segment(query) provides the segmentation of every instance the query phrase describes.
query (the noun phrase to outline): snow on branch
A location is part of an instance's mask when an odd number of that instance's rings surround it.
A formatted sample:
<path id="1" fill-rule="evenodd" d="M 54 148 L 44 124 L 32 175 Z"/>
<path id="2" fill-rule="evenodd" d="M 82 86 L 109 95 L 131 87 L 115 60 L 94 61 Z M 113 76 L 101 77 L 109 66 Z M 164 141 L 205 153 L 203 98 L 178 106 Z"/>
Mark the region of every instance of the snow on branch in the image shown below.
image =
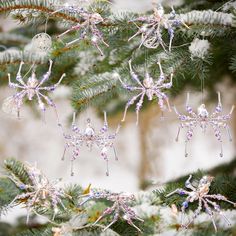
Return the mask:
<path id="1" fill-rule="evenodd" d="M 210 10 L 206 10 L 200 11 L 194 10 L 192 11 L 184 14 L 180 14 L 180 17 L 183 21 L 184 22 L 189 25 L 198 24 L 208 25 L 209 24 L 227 26 L 232 26 L 233 24 L 233 15 L 231 14 L 219 12 L 217 12 Z"/>

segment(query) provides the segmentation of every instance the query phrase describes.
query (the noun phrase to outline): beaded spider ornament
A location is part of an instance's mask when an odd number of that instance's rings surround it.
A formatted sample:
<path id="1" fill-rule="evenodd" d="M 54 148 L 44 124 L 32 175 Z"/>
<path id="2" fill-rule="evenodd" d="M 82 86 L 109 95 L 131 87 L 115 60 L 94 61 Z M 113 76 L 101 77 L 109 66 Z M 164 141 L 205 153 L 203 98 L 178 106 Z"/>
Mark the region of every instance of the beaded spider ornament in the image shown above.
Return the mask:
<path id="1" fill-rule="evenodd" d="M 9 75 L 8 73 L 9 83 L 9 87 L 20 91 L 15 94 L 5 99 L 2 107 L 5 112 L 10 113 L 17 113 L 17 117 L 20 118 L 20 111 L 22 104 L 23 106 L 23 101 L 25 97 L 29 100 L 32 101 L 34 97 L 36 97 L 39 108 L 43 113 L 45 117 L 45 113 L 46 109 L 45 103 L 54 108 L 55 111 L 58 119 L 58 117 L 55 103 L 48 96 L 43 94 L 44 91 L 51 92 L 55 90 L 58 87 L 62 80 L 65 76 L 65 74 L 63 74 L 57 83 L 53 85 L 49 86 L 44 86 L 44 83 L 49 80 L 51 74 L 51 70 L 53 62 L 51 59 L 48 71 L 43 76 L 41 80 L 38 80 L 36 76 L 35 71 L 33 70 L 31 75 L 28 79 L 26 83 L 24 80 L 24 77 L 22 77 L 21 72 L 22 67 L 24 63 L 25 62 L 21 62 L 20 65 L 16 78 L 16 83 L 11 81 L 10 73 Z"/>
<path id="2" fill-rule="evenodd" d="M 186 200 L 182 203 L 181 212 L 182 210 L 181 224 L 183 227 L 188 228 L 188 227 L 201 212 L 203 208 L 210 217 L 214 226 L 215 231 L 217 231 L 216 223 L 215 222 L 214 217 L 214 213 L 215 213 L 222 216 L 229 225 L 230 225 L 230 223 L 228 219 L 223 213 L 220 207 L 215 201 L 224 201 L 229 203 L 235 206 L 236 208 L 236 203 L 230 201 L 224 196 L 220 194 L 209 194 L 210 188 L 210 186 L 214 178 L 210 176 L 203 176 L 200 180 L 197 187 L 194 187 L 190 181 L 192 177 L 192 175 L 191 174 L 185 183 L 185 187 L 191 190 L 192 191 L 188 191 L 184 189 L 180 188 L 177 189 L 167 195 L 166 197 L 168 197 L 176 193 L 180 195 L 187 195 L 187 196 Z M 194 214 L 191 220 L 185 225 L 184 225 L 183 221 L 184 223 L 185 210 L 188 208 L 189 204 L 194 202 L 198 200 L 198 206 L 196 210 L 195 209 Z"/>
<path id="3" fill-rule="evenodd" d="M 221 130 L 222 128 L 226 129 L 229 137 L 229 140 L 232 141 L 232 138 L 229 127 L 227 123 L 231 118 L 232 113 L 234 109 L 234 106 L 232 106 L 231 110 L 227 115 L 223 115 L 221 114 L 223 109 L 222 110 L 221 97 L 219 91 L 218 94 L 218 104 L 215 109 L 211 116 L 206 108 L 205 104 L 201 104 L 198 108 L 196 114 L 193 110 L 191 106 L 189 106 L 189 93 L 187 94 L 186 109 L 189 115 L 182 115 L 174 106 L 174 109 L 181 123 L 180 123 L 177 134 L 176 141 L 178 141 L 179 136 L 181 128 L 186 128 L 187 130 L 185 142 L 185 154 L 186 158 L 188 155 L 187 148 L 187 143 L 192 139 L 194 130 L 198 125 L 202 130 L 204 133 L 209 125 L 212 128 L 214 132 L 215 136 L 220 143 L 221 147 L 220 155 L 222 158 L 223 154 L 222 139 L 222 134 Z"/>
<path id="4" fill-rule="evenodd" d="M 167 78 L 164 74 L 161 66 L 160 62 L 158 62 L 159 70 L 160 70 L 160 74 L 159 78 L 155 81 L 149 74 L 150 73 L 146 73 L 144 80 L 141 82 L 138 76 L 133 70 L 131 65 L 131 61 L 130 59 L 129 64 L 129 65 L 131 77 L 137 85 L 136 86 L 128 85 L 122 81 L 120 77 L 118 77 L 119 81 L 120 81 L 123 88 L 131 92 L 137 92 L 138 94 L 132 97 L 127 103 L 125 107 L 125 109 L 122 121 L 123 123 L 125 120 L 127 111 L 130 106 L 133 105 L 136 100 L 139 99 L 139 100 L 136 105 L 136 118 L 137 116 L 136 124 L 138 124 L 139 120 L 139 112 L 142 106 L 144 100 L 145 94 L 150 102 L 151 101 L 152 101 L 154 97 L 157 97 L 160 108 L 163 112 L 166 108 L 164 104 L 165 101 L 170 112 L 171 110 L 168 98 L 166 94 L 161 90 L 166 89 L 168 89 L 172 87 L 172 82 L 173 74 L 171 74 L 170 82 L 166 82 Z"/>
<path id="5" fill-rule="evenodd" d="M 101 156 L 106 162 L 106 175 L 109 176 L 109 166 L 108 161 L 109 163 L 108 152 L 111 147 L 114 151 L 115 159 L 118 160 L 114 146 L 114 143 L 113 143 L 120 128 L 120 125 L 118 126 L 116 131 L 113 135 L 108 133 L 109 129 L 107 119 L 106 112 L 104 112 L 104 122 L 103 127 L 98 131 L 100 132 L 96 132 L 91 123 L 91 119 L 87 119 L 87 124 L 85 130 L 80 130 L 78 126 L 75 123 L 75 114 L 74 112 L 73 119 L 73 120 L 71 128 L 72 133 L 68 135 L 63 132 L 64 137 L 66 141 L 66 143 L 62 159 L 63 161 L 65 158 L 66 151 L 68 148 L 72 148 L 71 165 L 71 174 L 73 177 L 74 173 L 73 168 L 73 163 L 77 158 L 79 156 L 80 148 L 84 145 L 91 150 L 95 145 L 100 151 Z"/>
<path id="6" fill-rule="evenodd" d="M 139 231 L 141 232 L 141 231 L 133 222 L 133 220 L 137 220 L 143 222 L 143 220 L 137 216 L 133 209 L 129 206 L 135 199 L 134 195 L 130 195 L 122 193 L 113 193 L 109 191 L 103 190 L 96 190 L 92 189 L 89 193 L 90 194 L 85 194 L 80 197 L 86 197 L 86 199 L 79 205 L 81 206 L 87 202 L 87 201 L 95 199 L 105 199 L 113 203 L 111 207 L 106 208 L 98 219 L 93 223 L 94 225 L 98 223 L 104 217 L 113 213 L 113 219 L 111 223 L 105 227 L 104 231 L 106 230 L 116 222 L 122 214 L 122 217 L 127 223 L 135 228 Z"/>
<path id="7" fill-rule="evenodd" d="M 34 209 L 38 207 L 43 206 L 49 209 L 53 209 L 54 213 L 52 218 L 53 220 L 58 211 L 58 204 L 65 210 L 65 207 L 61 199 L 65 197 L 71 197 L 65 193 L 62 188 L 57 186 L 60 180 L 58 180 L 51 182 L 48 179 L 38 168 L 27 163 L 25 166 L 30 183 L 25 183 L 14 175 L 8 176 L 23 193 L 16 196 L 10 204 L 10 205 L 14 205 L 18 203 L 22 203 L 26 206 L 27 210 L 27 222 L 28 224 L 30 214 Z"/>
<path id="8" fill-rule="evenodd" d="M 99 46 L 101 43 L 107 47 L 109 47 L 109 45 L 104 41 L 102 33 L 98 28 L 97 25 L 103 22 L 104 20 L 102 17 L 99 13 L 92 13 L 88 12 L 82 8 L 78 10 L 78 12 L 83 20 L 83 22 L 82 23 L 78 23 L 58 36 L 58 38 L 60 38 L 66 34 L 70 32 L 75 30 L 77 31 L 81 31 L 81 32 L 78 38 L 70 42 L 66 43 L 66 46 L 68 46 L 84 39 L 90 38 L 89 39 L 94 47 L 95 46 L 102 56 L 103 52 Z"/>
<path id="9" fill-rule="evenodd" d="M 81 6 L 85 5 L 87 1 L 83 0 L 77 0 L 76 3 L 77 4 L 70 4 L 67 2 L 62 5 L 60 5 L 57 7 L 58 9 L 51 13 L 52 15 L 59 12 L 68 12 L 70 14 L 77 14 L 81 12 L 82 9 L 83 11 L 83 7 L 78 7 Z"/>
<path id="10" fill-rule="evenodd" d="M 152 15 L 148 16 L 142 16 L 134 20 L 135 21 L 144 22 L 144 23 L 141 27 L 137 26 L 139 29 L 137 33 L 136 33 L 131 37 L 130 37 L 128 41 L 132 40 L 132 39 L 141 34 L 141 42 L 139 48 L 143 45 L 148 48 L 156 48 L 160 45 L 166 52 L 166 45 L 163 40 L 162 38 L 162 34 L 163 30 L 167 29 L 170 38 L 169 43 L 168 50 L 171 51 L 172 43 L 174 37 L 174 33 L 175 27 L 176 27 L 182 24 L 183 25 L 188 28 L 189 28 L 182 20 L 178 19 L 176 19 L 176 14 L 174 9 L 172 7 L 172 12 L 168 15 L 164 14 L 164 10 L 161 4 L 159 4 L 158 7 L 154 7 L 153 11 L 155 12 Z"/>

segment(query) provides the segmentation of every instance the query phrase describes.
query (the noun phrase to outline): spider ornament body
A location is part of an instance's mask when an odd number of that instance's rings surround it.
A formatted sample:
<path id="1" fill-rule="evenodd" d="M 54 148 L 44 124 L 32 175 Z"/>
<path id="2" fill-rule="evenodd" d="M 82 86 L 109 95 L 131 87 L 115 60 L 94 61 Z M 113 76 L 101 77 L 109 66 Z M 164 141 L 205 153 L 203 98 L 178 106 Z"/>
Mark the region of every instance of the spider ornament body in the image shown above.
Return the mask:
<path id="1" fill-rule="evenodd" d="M 25 184 L 19 179 L 15 176 L 8 176 L 16 185 L 20 189 L 25 192 L 16 196 L 11 203 L 12 204 L 19 202 L 23 202 L 27 209 L 27 222 L 28 224 L 30 212 L 35 210 L 34 209 L 38 207 L 43 206 L 49 209 L 53 209 L 54 213 L 52 218 L 54 218 L 58 211 L 58 205 L 61 205 L 62 208 L 65 209 L 65 207 L 61 199 L 65 197 L 71 197 L 65 193 L 62 188 L 57 186 L 60 181 L 58 180 L 51 182 L 48 179 L 41 171 L 34 166 L 27 164 L 26 168 L 28 176 L 31 182 L 30 184 Z"/>
<path id="2" fill-rule="evenodd" d="M 96 224 L 103 218 L 108 215 L 113 214 L 113 219 L 111 223 L 105 227 L 104 231 L 107 229 L 117 221 L 118 221 L 119 217 L 121 217 L 129 224 L 141 232 L 141 231 L 133 222 L 133 220 L 137 220 L 143 222 L 143 220 L 137 216 L 135 212 L 130 206 L 130 205 L 135 199 L 134 195 L 132 195 L 121 193 L 113 193 L 109 191 L 103 190 L 96 190 L 92 189 L 89 194 L 82 195 L 81 197 L 86 197 L 86 199 L 79 205 L 81 206 L 85 203 L 90 200 L 97 199 L 105 199 L 113 203 L 111 207 L 106 208 L 101 215 L 94 223 L 95 224 Z"/>
<path id="3" fill-rule="evenodd" d="M 168 89 L 172 87 L 172 82 L 173 74 L 171 74 L 170 82 L 166 82 L 166 77 L 163 72 L 162 69 L 160 62 L 158 62 L 159 67 L 160 71 L 160 77 L 155 81 L 147 72 L 144 79 L 142 82 L 141 82 L 137 74 L 133 71 L 130 59 L 129 64 L 129 65 L 131 77 L 137 85 L 135 86 L 128 85 L 121 80 L 120 77 L 118 77 L 123 87 L 127 90 L 131 92 L 137 92 L 138 94 L 134 96 L 127 102 L 124 113 L 122 121 L 123 123 L 125 120 L 127 111 L 130 106 L 133 105 L 136 100 L 139 99 L 139 100 L 136 105 L 136 115 L 137 119 L 136 124 L 138 124 L 139 120 L 139 112 L 143 104 L 144 99 L 145 95 L 146 95 L 149 101 L 152 101 L 154 97 L 156 97 L 161 110 L 163 111 L 167 108 L 166 107 L 164 103 L 166 102 L 168 108 L 171 110 L 170 108 L 169 101 L 167 95 L 161 90 L 166 89 Z"/>
<path id="4" fill-rule="evenodd" d="M 232 137 L 230 133 L 229 125 L 227 123 L 231 118 L 232 113 L 234 109 L 234 106 L 232 106 L 231 111 L 226 115 L 221 114 L 223 109 L 222 107 L 220 94 L 218 91 L 218 104 L 212 114 L 209 114 L 209 112 L 206 108 L 205 104 L 202 104 L 198 107 L 197 112 L 194 112 L 192 107 L 190 106 L 189 105 L 189 93 L 187 94 L 186 109 L 189 115 L 183 115 L 178 112 L 178 111 L 174 106 L 174 109 L 181 123 L 180 123 L 177 134 L 176 141 L 178 141 L 179 136 L 181 128 L 186 128 L 187 130 L 185 142 L 185 154 L 186 158 L 188 156 L 187 147 L 187 143 L 192 139 L 194 130 L 196 128 L 199 126 L 203 132 L 206 132 L 207 128 L 210 127 L 213 129 L 215 136 L 220 143 L 221 147 L 220 155 L 222 158 L 223 154 L 222 139 L 222 134 L 221 130 L 222 128 L 226 129 L 227 132 L 229 137 L 229 140 L 232 141 Z"/>
<path id="5" fill-rule="evenodd" d="M 92 13 L 88 12 L 82 8 L 81 8 L 79 12 L 83 21 L 82 23 L 78 23 L 58 36 L 58 38 L 60 38 L 66 34 L 74 30 L 81 31 L 80 36 L 76 39 L 70 42 L 66 43 L 66 46 L 70 46 L 70 45 L 82 40 L 89 38 L 89 39 L 93 46 L 97 48 L 101 55 L 103 55 L 103 52 L 99 46 L 101 43 L 107 47 L 109 47 L 109 45 L 104 41 L 102 33 L 98 28 L 97 25 L 103 22 L 104 20 L 100 14 L 98 13 Z"/>
<path id="6" fill-rule="evenodd" d="M 143 45 L 148 48 L 156 48 L 160 45 L 166 52 L 166 45 L 163 40 L 162 38 L 162 34 L 163 30 L 167 29 L 170 38 L 169 43 L 168 50 L 171 51 L 172 42 L 174 37 L 174 33 L 175 27 L 179 26 L 181 24 L 188 28 L 189 28 L 186 24 L 179 19 L 176 18 L 176 14 L 174 9 L 172 7 L 172 12 L 168 15 L 164 15 L 164 10 L 161 4 L 159 4 L 158 7 L 154 7 L 154 13 L 150 16 L 143 16 L 136 19 L 133 21 L 140 21 L 145 23 L 140 27 L 137 28 L 139 28 L 138 32 L 133 35 L 128 41 L 129 41 L 137 36 L 141 34 L 141 42 L 139 48 Z"/>
<path id="7" fill-rule="evenodd" d="M 57 115 L 56 107 L 55 103 L 48 96 L 43 94 L 42 92 L 46 91 L 47 92 L 51 92 L 55 90 L 61 82 L 62 80 L 65 76 L 65 74 L 63 74 L 57 83 L 53 85 L 49 86 L 44 86 L 44 83 L 49 80 L 51 74 L 51 70 L 53 61 L 51 59 L 50 61 L 50 65 L 48 71 L 43 76 L 41 80 L 38 80 L 34 71 L 33 69 L 31 76 L 28 78 L 27 82 L 25 82 L 21 74 L 21 70 L 24 63 L 25 62 L 21 62 L 16 78 L 16 83 L 12 82 L 11 79 L 10 74 L 8 74 L 9 83 L 9 87 L 14 89 L 21 90 L 20 91 L 5 100 L 3 104 L 3 109 L 7 112 L 11 112 L 14 110 L 16 110 L 18 118 L 20 118 L 20 111 L 22 104 L 23 106 L 23 101 L 25 97 L 30 101 L 31 101 L 36 97 L 38 105 L 40 110 L 45 114 L 46 108 L 45 104 L 47 104 L 52 107 L 53 107 Z M 57 117 L 58 119 L 58 114 Z"/>
<path id="8" fill-rule="evenodd" d="M 202 209 L 205 209 L 206 212 L 210 217 L 214 226 L 215 231 L 217 231 L 216 223 L 215 222 L 214 217 L 214 213 L 215 213 L 222 216 L 229 225 L 230 225 L 230 223 L 228 219 L 223 213 L 220 207 L 215 201 L 224 201 L 229 203 L 235 206 L 236 208 L 236 203 L 230 201 L 224 196 L 220 194 L 209 194 L 210 188 L 210 186 L 214 178 L 210 176 L 203 176 L 200 180 L 197 187 L 193 186 L 190 181 L 192 177 L 192 175 L 191 174 L 185 183 L 185 187 L 191 191 L 184 190 L 186 189 L 179 188 L 168 194 L 166 197 L 169 197 L 174 194 L 184 195 L 188 195 L 187 196 L 186 200 L 182 203 L 181 212 L 182 210 L 181 225 L 186 228 L 192 223 L 193 223 L 194 219 L 201 213 Z M 184 222 L 185 210 L 188 208 L 189 204 L 194 202 L 198 200 L 198 206 L 196 210 L 195 209 L 194 214 L 192 218 L 188 223 L 189 224 L 184 225 L 183 220 Z"/>
<path id="9" fill-rule="evenodd" d="M 72 177 L 74 175 L 73 166 L 73 162 L 78 158 L 80 151 L 81 148 L 84 144 L 90 151 L 95 145 L 100 151 L 101 156 L 106 162 L 106 173 L 107 177 L 109 174 L 109 170 L 108 163 L 109 161 L 108 152 L 111 147 L 114 151 L 115 159 L 118 160 L 114 146 L 114 141 L 119 131 L 120 127 L 120 125 L 118 125 L 116 132 L 113 134 L 108 133 L 109 129 L 107 119 L 106 112 L 104 112 L 104 123 L 102 128 L 97 133 L 91 123 L 91 119 L 87 119 L 87 124 L 85 129 L 80 131 L 79 127 L 75 124 L 75 112 L 73 116 L 72 129 L 71 134 L 65 134 L 65 132 L 63 132 L 64 137 L 66 141 L 66 143 L 62 159 L 64 160 L 66 151 L 68 148 L 72 148 L 71 165 L 71 173 Z"/>

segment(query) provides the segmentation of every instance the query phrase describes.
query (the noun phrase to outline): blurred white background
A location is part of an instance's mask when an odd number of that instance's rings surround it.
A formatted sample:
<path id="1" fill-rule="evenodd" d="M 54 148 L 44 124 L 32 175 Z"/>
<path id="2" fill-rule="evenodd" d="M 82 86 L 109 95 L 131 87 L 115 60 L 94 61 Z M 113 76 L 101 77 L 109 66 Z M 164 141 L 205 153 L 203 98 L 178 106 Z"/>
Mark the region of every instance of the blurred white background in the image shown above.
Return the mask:
<path id="1" fill-rule="evenodd" d="M 204 135 L 199 129 L 195 134 L 192 141 L 189 146 L 189 157 L 184 157 L 184 147 L 185 131 L 181 132 L 179 143 L 175 142 L 179 122 L 174 112 L 170 113 L 165 113 L 165 120 L 160 122 L 160 114 L 157 105 L 153 105 L 145 110 L 141 110 L 140 121 L 139 127 L 135 125 L 135 121 L 136 117 L 134 113 L 130 113 L 117 138 L 115 145 L 119 157 L 119 161 L 115 161 L 111 152 L 110 158 L 110 177 L 105 177 L 105 163 L 101 158 L 98 150 L 94 149 L 91 153 L 85 149 L 81 151 L 81 155 L 75 163 L 75 177 L 70 177 L 70 163 L 68 154 L 65 161 L 61 161 L 64 147 L 64 140 L 59 129 L 56 124 L 56 120 L 54 112 L 49 108 L 46 113 L 46 125 L 34 114 L 30 108 L 26 107 L 22 110 L 22 118 L 20 121 L 0 111 L 0 145 L 1 161 L 9 157 L 13 157 L 24 161 L 33 162 L 37 162 L 38 166 L 50 179 L 61 178 L 67 183 L 75 182 L 80 184 L 85 187 L 90 183 L 94 186 L 110 189 L 116 191 L 124 191 L 133 192 L 138 191 L 140 182 L 148 179 L 155 183 L 162 183 L 173 178 L 195 171 L 199 168 L 206 169 L 216 166 L 221 163 L 229 162 L 235 156 L 235 149 L 234 142 L 229 142 L 225 133 L 224 136 L 224 158 L 219 158 L 219 144 L 215 138 L 213 132 L 209 131 Z M 52 97 L 57 105 L 59 114 L 62 121 L 69 128 L 68 118 L 72 115 L 72 109 L 68 98 L 70 93 L 67 88 L 62 87 L 55 91 Z M 151 8 L 151 0 L 128 1 L 122 0 L 118 0 L 114 5 L 114 10 L 135 10 L 141 12 Z M 222 94 L 222 101 L 225 113 L 229 111 L 234 101 L 235 88 L 228 85 L 227 81 L 218 87 Z M 89 116 L 97 129 L 102 126 L 103 120 L 100 120 L 92 109 L 88 109 L 87 111 L 79 115 L 79 125 L 85 127 L 86 120 Z M 185 97 L 186 91 L 181 96 L 170 102 L 182 112 L 184 112 Z M 191 93 L 190 101 L 195 109 L 201 103 L 201 93 Z M 13 91 L 6 88 L 1 88 L 0 93 L 0 103 L 6 98 L 11 95 Z M 123 114 L 119 114 L 120 117 L 112 118 L 111 122 L 111 132 L 115 132 L 116 127 Z M 9 21 L 10 26 L 1 20 L 1 24 L 6 31 L 15 26 Z M 217 102 L 217 93 L 214 104 L 207 104 L 207 106 L 213 110 Z M 12 215 L 8 215 L 5 219 L 9 220 L 13 219 Z M 129 110 L 136 109 L 132 106 Z M 15 212 L 12 214 L 21 214 Z M 233 122 L 235 122 L 235 116 Z"/>

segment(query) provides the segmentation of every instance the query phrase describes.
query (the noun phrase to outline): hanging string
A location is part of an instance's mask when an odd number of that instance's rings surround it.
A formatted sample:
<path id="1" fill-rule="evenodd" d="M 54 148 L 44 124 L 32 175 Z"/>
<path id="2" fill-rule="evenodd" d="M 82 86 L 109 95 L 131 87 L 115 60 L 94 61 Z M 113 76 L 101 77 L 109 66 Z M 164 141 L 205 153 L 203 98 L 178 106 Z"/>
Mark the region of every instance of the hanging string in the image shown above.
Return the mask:
<path id="1" fill-rule="evenodd" d="M 32 65 L 23 77 L 23 79 L 27 76 L 32 69 L 33 69 L 34 72 L 35 70 L 35 61 Z"/>
<path id="2" fill-rule="evenodd" d="M 48 24 L 49 16 L 46 17 L 45 26 L 45 30 L 44 31 L 46 35 L 47 32 L 47 28 Z"/>
<path id="3" fill-rule="evenodd" d="M 201 102 L 203 105 L 204 101 L 203 103 L 204 99 L 204 81 L 205 83 L 203 76 L 201 79 Z"/>
<path id="4" fill-rule="evenodd" d="M 147 74 L 148 70 L 148 50 L 145 46 L 145 71 Z"/>

